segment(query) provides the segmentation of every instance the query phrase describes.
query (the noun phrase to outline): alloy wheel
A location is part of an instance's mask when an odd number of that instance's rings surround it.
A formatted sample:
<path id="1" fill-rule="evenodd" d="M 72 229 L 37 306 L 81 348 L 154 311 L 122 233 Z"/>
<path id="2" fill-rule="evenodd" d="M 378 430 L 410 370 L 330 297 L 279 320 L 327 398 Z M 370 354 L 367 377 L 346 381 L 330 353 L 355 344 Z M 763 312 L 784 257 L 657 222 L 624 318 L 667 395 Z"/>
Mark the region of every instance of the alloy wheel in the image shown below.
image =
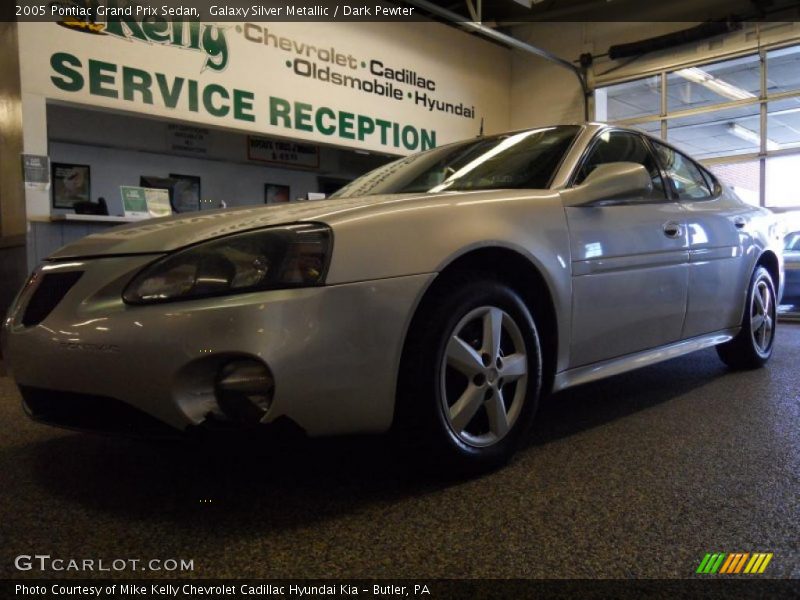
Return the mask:
<path id="1" fill-rule="evenodd" d="M 447 423 L 454 435 L 466 444 L 481 447 L 493 445 L 507 435 L 518 418 L 526 398 L 528 377 L 528 361 L 522 332 L 512 317 L 506 312 L 496 306 L 484 306 L 472 310 L 459 321 L 448 340 L 440 370 L 442 407 Z"/>
<path id="2" fill-rule="evenodd" d="M 774 335 L 774 328 L 775 308 L 772 292 L 767 281 L 759 279 L 754 287 L 751 302 L 751 312 L 750 325 L 752 338 L 756 351 L 763 356 L 767 355 L 771 347 Z"/>

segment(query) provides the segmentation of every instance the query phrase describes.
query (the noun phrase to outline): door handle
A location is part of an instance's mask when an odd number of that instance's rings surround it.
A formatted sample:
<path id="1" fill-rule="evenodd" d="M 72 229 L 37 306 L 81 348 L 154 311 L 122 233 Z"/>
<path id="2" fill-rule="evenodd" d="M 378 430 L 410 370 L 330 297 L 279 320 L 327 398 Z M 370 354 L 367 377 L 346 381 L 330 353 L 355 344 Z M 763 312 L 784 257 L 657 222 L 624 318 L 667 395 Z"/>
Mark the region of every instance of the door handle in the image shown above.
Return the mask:
<path id="1" fill-rule="evenodd" d="M 746 225 L 746 220 L 742 217 L 736 217 L 734 220 L 734 226 L 738 229 L 743 229 Z"/>
<path id="2" fill-rule="evenodd" d="M 678 223 L 674 221 L 669 221 L 663 225 L 663 231 L 665 236 L 669 238 L 674 239 L 678 238 L 682 236 L 683 230 L 682 226 Z"/>

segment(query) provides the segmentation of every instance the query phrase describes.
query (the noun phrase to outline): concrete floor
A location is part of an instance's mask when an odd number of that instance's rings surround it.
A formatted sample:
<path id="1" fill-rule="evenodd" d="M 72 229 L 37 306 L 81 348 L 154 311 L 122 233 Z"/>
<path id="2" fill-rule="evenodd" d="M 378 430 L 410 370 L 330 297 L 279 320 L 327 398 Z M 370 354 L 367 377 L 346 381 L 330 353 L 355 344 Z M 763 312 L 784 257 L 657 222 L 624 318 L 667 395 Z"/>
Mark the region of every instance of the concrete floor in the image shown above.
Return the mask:
<path id="1" fill-rule="evenodd" d="M 774 552 L 766 576 L 800 578 L 800 368 L 800 325 L 782 325 L 774 357 L 767 369 L 743 373 L 728 372 L 711 350 L 560 394 L 545 402 L 529 444 L 506 469 L 473 481 L 448 482 L 412 477 L 392 457 L 381 439 L 325 440 L 267 448 L 242 442 L 228 447 L 116 439 L 59 431 L 27 421 L 9 378 L 0 378 L 0 541 L 0 578 L 22 575 L 13 570 L 13 556 L 38 553 L 69 558 L 191 558 L 198 577 L 504 577 L 691 577 L 705 552 Z"/>

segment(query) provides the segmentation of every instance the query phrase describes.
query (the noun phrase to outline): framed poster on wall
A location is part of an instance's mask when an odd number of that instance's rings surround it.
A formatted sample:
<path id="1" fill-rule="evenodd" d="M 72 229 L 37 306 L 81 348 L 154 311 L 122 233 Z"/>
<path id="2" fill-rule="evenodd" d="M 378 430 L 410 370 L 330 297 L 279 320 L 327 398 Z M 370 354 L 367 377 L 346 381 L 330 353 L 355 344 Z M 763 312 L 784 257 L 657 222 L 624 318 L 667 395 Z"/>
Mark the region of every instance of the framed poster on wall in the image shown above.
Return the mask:
<path id="1" fill-rule="evenodd" d="M 199 211 L 201 207 L 201 178 L 198 176 L 175 174 L 169 174 L 170 179 L 174 180 L 172 202 L 174 212 L 179 213 Z"/>
<path id="2" fill-rule="evenodd" d="M 89 202 L 91 198 L 90 173 L 90 166 L 64 163 L 52 163 L 52 200 L 54 208 L 73 208 L 76 202 Z"/>
<path id="3" fill-rule="evenodd" d="M 264 198 L 265 204 L 284 203 L 290 201 L 290 186 L 286 185 L 273 184 L 267 183 L 265 186 Z"/>

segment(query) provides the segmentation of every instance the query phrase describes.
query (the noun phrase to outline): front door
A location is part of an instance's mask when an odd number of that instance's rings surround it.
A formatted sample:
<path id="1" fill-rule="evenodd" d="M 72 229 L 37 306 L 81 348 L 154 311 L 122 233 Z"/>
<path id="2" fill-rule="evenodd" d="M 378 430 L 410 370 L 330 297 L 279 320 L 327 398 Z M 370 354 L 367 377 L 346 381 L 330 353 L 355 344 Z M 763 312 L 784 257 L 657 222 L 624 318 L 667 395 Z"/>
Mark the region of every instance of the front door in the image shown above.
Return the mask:
<path id="1" fill-rule="evenodd" d="M 649 148 L 638 134 L 621 131 L 607 131 L 600 134 L 590 147 L 573 183 L 580 184 L 596 166 L 611 162 L 634 162 L 645 166 L 653 179 L 653 192 L 646 198 L 636 198 L 610 205 L 565 208 L 570 236 L 573 282 L 572 337 L 570 352 L 570 367 L 577 367 L 663 345 L 680 339 L 687 301 L 688 240 L 684 209 L 676 202 L 669 200 L 660 170 Z"/>

